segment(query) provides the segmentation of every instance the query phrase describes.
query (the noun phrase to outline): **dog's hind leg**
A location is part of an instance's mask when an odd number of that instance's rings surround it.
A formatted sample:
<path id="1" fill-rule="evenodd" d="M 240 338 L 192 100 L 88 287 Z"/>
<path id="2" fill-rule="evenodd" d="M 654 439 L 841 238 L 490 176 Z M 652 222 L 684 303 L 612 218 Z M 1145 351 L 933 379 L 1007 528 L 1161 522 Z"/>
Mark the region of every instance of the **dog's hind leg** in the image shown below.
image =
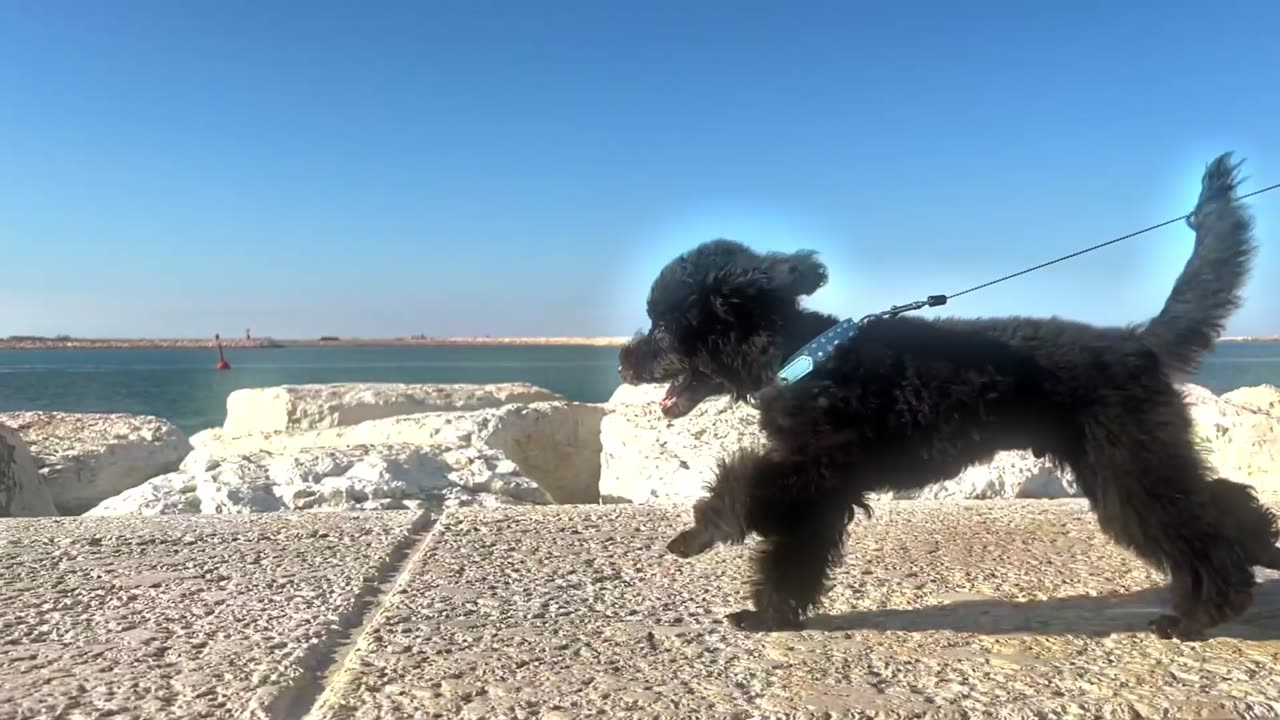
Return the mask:
<path id="1" fill-rule="evenodd" d="M 1253 489 L 1248 485 L 1219 477 L 1208 482 L 1207 490 L 1210 497 L 1208 509 L 1221 515 L 1221 522 L 1231 530 L 1250 564 L 1280 571 L 1280 529 L 1276 513 L 1259 502 Z"/>
<path id="2" fill-rule="evenodd" d="M 1255 580 L 1251 566 L 1267 559 L 1262 549 L 1269 536 L 1274 542 L 1274 523 L 1249 492 L 1239 492 L 1237 484 L 1221 485 L 1211 480 L 1188 435 L 1167 432 L 1176 422 L 1165 424 L 1166 434 L 1142 433 L 1147 437 L 1133 438 L 1149 418 L 1128 419 L 1129 433 L 1093 432 L 1092 437 L 1108 439 L 1086 441 L 1085 458 L 1072 463 L 1082 489 L 1091 502 L 1103 530 L 1118 543 L 1133 550 L 1148 563 L 1169 573 L 1172 614 L 1159 615 L 1149 625 L 1160 637 L 1187 640 L 1203 639 L 1206 630 L 1243 614 L 1252 603 Z M 1115 440 L 1128 437 L 1123 444 Z"/>

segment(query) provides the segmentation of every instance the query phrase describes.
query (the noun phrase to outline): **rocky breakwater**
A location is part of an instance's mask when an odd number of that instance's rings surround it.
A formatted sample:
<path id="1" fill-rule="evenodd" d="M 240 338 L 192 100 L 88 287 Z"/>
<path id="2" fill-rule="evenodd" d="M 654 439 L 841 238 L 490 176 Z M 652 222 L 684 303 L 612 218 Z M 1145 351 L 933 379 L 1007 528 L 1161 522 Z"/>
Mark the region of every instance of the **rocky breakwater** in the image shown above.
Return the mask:
<path id="1" fill-rule="evenodd" d="M 159 474 L 175 470 L 191 448 L 188 438 L 172 423 L 157 417 L 110 413 L 81 413 L 32 411 L 0 413 L 0 424 L 11 428 L 29 448 L 45 489 L 57 511 L 40 514 L 76 515 L 84 512 L 104 500 L 138 485 Z"/>
<path id="2" fill-rule="evenodd" d="M 551 392 L 528 385 L 405 385 L 381 383 L 295 386 L 236 391 L 229 398 L 226 424 L 192 437 L 194 448 L 176 471 L 160 475 L 91 509 L 91 515 L 265 512 L 283 510 L 389 509 L 479 504 L 593 503 L 599 500 L 600 427 L 604 406 L 570 402 Z"/>
<path id="3" fill-rule="evenodd" d="M 51 497 L 27 444 L 14 428 L 0 424 L 0 517 L 48 516 L 57 514 Z"/>
<path id="4" fill-rule="evenodd" d="M 702 496 L 719 460 L 738 448 L 762 443 L 757 412 L 750 406 L 721 397 L 706 400 L 685 417 L 672 421 L 661 414 L 658 402 L 665 389 L 660 386 L 623 386 L 611 398 L 601 432 L 602 448 L 600 494 L 607 500 L 638 503 L 687 504 Z M 1218 396 L 1203 387 L 1187 384 L 1182 388 L 1209 460 L 1223 476 L 1253 485 L 1262 495 L 1280 495 L 1280 389 L 1269 385 L 1243 388 Z M 878 499 L 989 499 L 1074 497 L 1080 494 L 1069 472 L 1061 473 L 1053 465 L 1022 450 L 998 453 L 990 463 L 970 467 L 956 478 L 921 490 L 880 495 Z"/>
<path id="5" fill-rule="evenodd" d="M 339 383 L 335 384 L 311 384 L 243 389 L 232 392 L 227 399 L 227 415 L 219 434 L 223 437 L 312 430 L 353 425 L 372 420 L 421 413 L 474 410 L 516 404 L 564 400 L 553 392 L 525 383 L 491 384 L 486 385 L 454 384 Z"/>
<path id="6" fill-rule="evenodd" d="M 689 504 L 702 495 L 720 459 L 737 448 L 761 442 L 756 410 L 725 398 L 710 398 L 684 419 L 668 420 L 657 409 L 662 387 L 620 387 L 606 404 L 575 403 L 530 385 L 437 385 L 341 384 L 241 390 L 229 396 L 227 424 L 192 436 L 192 449 L 181 462 L 102 500 L 89 511 L 91 515 L 264 512 L 286 510 L 384 509 L 451 506 L 461 504 L 573 504 L 607 502 Z M 1240 389 L 1218 397 L 1201 387 L 1183 387 L 1208 458 L 1222 475 L 1253 485 L 1263 493 L 1280 495 L 1280 390 L 1267 386 Z M 879 500 L 1053 498 L 1078 496 L 1072 476 L 1026 452 L 1005 452 L 953 479 L 921 490 L 880 495 Z M 17 430 L 34 450 L 36 466 L 54 467 L 49 458 L 60 456 L 26 424 Z M 9 482 L 8 498 L 24 497 L 25 507 L 40 507 L 39 491 L 28 480 Z M 58 504 L 59 491 L 48 472 L 45 489 Z M 10 476 L 28 478 L 29 470 L 13 470 Z M 59 437 L 74 433 L 66 423 Z"/>

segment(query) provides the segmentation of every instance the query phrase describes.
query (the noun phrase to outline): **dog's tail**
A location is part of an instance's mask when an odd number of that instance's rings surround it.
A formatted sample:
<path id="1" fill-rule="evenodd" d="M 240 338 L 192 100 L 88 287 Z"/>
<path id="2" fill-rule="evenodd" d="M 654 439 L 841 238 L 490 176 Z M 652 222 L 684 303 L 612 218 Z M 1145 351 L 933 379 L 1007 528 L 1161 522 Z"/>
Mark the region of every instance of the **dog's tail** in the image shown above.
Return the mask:
<path id="1" fill-rule="evenodd" d="M 1240 291 L 1247 277 L 1256 248 L 1253 238 L 1253 219 L 1246 205 L 1237 198 L 1239 163 L 1232 163 L 1232 153 L 1222 154 L 1207 166 L 1202 177 L 1202 188 L 1196 207 L 1186 223 L 1196 232 L 1193 253 L 1178 277 L 1162 310 L 1140 332 L 1171 374 L 1185 377 L 1194 374 L 1203 358 L 1223 331 L 1225 323 L 1241 303 Z"/>

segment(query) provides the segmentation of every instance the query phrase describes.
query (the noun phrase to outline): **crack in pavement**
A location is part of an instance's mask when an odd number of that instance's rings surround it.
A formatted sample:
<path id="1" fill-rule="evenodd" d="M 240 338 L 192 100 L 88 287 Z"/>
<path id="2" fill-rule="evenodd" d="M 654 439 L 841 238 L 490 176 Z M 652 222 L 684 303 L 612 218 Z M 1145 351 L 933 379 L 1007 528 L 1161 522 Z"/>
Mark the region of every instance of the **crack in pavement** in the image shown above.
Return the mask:
<path id="1" fill-rule="evenodd" d="M 336 685 L 352 653 L 359 645 L 367 629 L 375 624 L 389 598 L 393 596 L 419 562 L 444 517 L 424 510 L 411 524 L 402 541 L 397 544 L 360 589 L 353 608 L 339 616 L 336 623 L 328 629 L 324 637 L 301 652 L 297 662 L 303 672 L 274 698 L 265 715 L 272 720 L 305 720 L 320 712 L 332 687 Z"/>

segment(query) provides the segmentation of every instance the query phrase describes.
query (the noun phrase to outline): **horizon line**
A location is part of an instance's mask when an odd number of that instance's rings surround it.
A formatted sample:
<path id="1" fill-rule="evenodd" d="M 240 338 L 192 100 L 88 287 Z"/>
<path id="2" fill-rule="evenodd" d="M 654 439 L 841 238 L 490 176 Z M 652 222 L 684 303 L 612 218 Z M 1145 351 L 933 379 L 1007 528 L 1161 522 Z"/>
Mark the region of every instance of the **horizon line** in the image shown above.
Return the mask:
<path id="1" fill-rule="evenodd" d="M 379 337 L 322 335 L 308 338 L 278 338 L 267 336 L 248 339 L 241 337 L 220 338 L 223 347 L 235 349 L 264 349 L 313 346 L 379 346 L 502 345 L 620 347 L 635 335 L 587 336 L 556 335 L 552 336 L 427 336 L 423 335 Z M 217 345 L 214 337 L 101 337 L 21 335 L 11 335 L 0 339 L 0 349 L 147 349 L 213 348 Z M 1218 339 L 1218 343 L 1280 343 L 1280 334 L 1223 336 Z"/>

